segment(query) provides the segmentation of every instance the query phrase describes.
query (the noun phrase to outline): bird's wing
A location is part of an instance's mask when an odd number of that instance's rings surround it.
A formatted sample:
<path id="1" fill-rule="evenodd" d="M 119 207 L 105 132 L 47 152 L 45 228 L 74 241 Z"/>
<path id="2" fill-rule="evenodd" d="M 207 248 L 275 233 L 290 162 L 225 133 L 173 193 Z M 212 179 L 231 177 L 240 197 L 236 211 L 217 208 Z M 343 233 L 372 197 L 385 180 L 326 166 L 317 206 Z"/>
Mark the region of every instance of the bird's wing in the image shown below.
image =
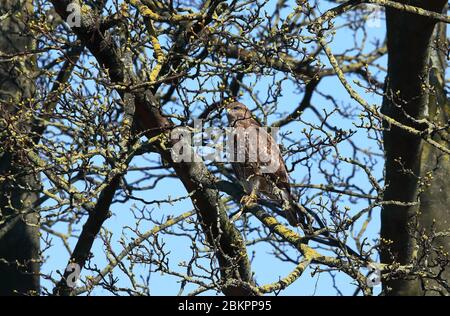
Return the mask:
<path id="1" fill-rule="evenodd" d="M 258 162 L 261 168 L 266 167 L 266 172 L 272 180 L 276 183 L 281 183 L 285 184 L 289 186 L 289 178 L 286 166 L 280 151 L 279 145 L 276 142 L 272 135 L 265 130 L 267 129 L 261 128 L 259 131 L 258 144 L 251 144 L 255 147 L 258 146 L 259 153 L 258 157 L 260 158 Z M 256 150 L 254 147 L 252 150 Z"/>

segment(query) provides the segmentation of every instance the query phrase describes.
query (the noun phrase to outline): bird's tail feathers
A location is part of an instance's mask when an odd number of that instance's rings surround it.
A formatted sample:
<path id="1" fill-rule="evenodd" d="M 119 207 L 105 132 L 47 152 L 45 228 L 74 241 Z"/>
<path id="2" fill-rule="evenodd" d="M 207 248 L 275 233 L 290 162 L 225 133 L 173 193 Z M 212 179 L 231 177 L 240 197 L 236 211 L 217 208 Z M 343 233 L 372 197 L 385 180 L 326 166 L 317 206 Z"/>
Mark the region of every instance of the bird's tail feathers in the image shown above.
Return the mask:
<path id="1" fill-rule="evenodd" d="M 298 205 L 293 201 L 291 201 L 291 202 L 288 209 L 286 209 L 286 219 L 288 220 L 289 224 L 295 227 L 301 226 L 305 227 L 308 226 L 307 214 L 305 209 L 304 209 Z"/>

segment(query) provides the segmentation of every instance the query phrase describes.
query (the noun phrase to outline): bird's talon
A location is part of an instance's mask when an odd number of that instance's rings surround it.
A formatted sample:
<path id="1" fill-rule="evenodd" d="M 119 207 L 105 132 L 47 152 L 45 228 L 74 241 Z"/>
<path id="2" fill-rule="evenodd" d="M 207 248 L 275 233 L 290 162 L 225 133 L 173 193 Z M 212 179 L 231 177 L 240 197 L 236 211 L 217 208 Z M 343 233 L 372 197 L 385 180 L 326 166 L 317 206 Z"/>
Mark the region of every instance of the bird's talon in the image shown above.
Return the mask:
<path id="1" fill-rule="evenodd" d="M 244 207 L 245 208 L 252 208 L 256 206 L 257 204 L 257 198 L 258 198 L 256 194 L 254 193 L 253 193 L 249 195 L 245 195 L 241 198 L 240 202 Z"/>

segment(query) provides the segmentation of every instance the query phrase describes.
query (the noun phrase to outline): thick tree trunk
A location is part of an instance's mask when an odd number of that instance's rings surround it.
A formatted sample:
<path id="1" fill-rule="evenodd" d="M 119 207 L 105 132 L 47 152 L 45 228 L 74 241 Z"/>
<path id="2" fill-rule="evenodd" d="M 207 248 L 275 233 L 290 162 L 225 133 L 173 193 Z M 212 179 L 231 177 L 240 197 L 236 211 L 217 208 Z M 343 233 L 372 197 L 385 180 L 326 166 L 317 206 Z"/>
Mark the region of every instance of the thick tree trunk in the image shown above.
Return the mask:
<path id="1" fill-rule="evenodd" d="M 33 213 L 33 206 L 38 197 L 39 179 L 23 160 L 19 152 L 13 149 L 16 144 L 11 136 L 12 132 L 20 137 L 29 137 L 30 126 L 23 114 L 27 111 L 28 101 L 34 94 L 33 68 L 34 64 L 33 58 L 27 57 L 21 59 L 2 61 L 0 65 L 0 177 L 0 295 L 12 295 L 35 294 L 39 292 L 39 239 L 38 214 Z M 9 17 L 0 22 L 0 50 L 2 55 L 17 54 L 33 48 L 33 38 L 26 34 L 24 20 L 32 9 L 32 0 L 0 0 L 0 6 L 1 14 L 12 13 Z M 22 13 L 21 17 L 17 16 L 18 11 Z"/>
<path id="2" fill-rule="evenodd" d="M 443 236 L 435 238 L 436 233 L 449 231 L 449 207 L 450 164 L 448 155 L 422 141 L 420 136 L 413 135 L 397 127 L 385 125 L 387 129 L 384 133 L 384 140 L 386 160 L 385 165 L 386 188 L 384 195 L 384 201 L 400 201 L 403 205 L 384 205 L 381 217 L 381 237 L 384 244 L 381 254 L 382 263 L 391 264 L 395 263 L 428 266 L 433 273 L 444 270 L 440 278 L 445 281 L 450 281 L 448 264 L 441 260 L 450 249 L 449 238 Z M 388 73 L 382 110 L 387 115 L 406 125 L 422 130 L 425 126 L 416 120 L 426 118 L 443 126 L 448 119 L 449 110 L 444 90 L 445 59 L 438 49 L 439 40 L 446 42 L 445 26 L 427 18 L 393 9 L 386 9 L 388 47 Z M 410 277 L 405 278 L 383 280 L 383 288 L 386 295 L 414 295 L 449 294 L 444 285 L 428 278 Z M 398 1 L 442 13 L 447 1 Z M 448 147 L 448 143 L 434 135 L 435 140 Z M 440 245 L 445 251 L 441 253 L 435 251 Z M 432 89 L 427 89 L 430 84 Z"/>

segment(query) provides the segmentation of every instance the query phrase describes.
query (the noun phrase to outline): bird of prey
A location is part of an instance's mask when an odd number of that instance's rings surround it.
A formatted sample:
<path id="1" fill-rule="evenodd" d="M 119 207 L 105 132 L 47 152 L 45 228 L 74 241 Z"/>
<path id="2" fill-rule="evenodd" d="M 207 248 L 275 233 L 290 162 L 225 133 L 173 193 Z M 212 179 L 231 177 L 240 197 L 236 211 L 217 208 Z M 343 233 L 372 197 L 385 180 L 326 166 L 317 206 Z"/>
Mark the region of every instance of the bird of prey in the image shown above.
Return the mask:
<path id="1" fill-rule="evenodd" d="M 230 102 L 223 105 L 226 110 L 230 128 L 232 132 L 230 137 L 234 138 L 230 152 L 232 157 L 231 164 L 236 177 L 242 184 L 246 194 L 241 200 L 241 204 L 249 208 L 255 206 L 258 198 L 262 195 L 282 206 L 283 210 L 286 211 L 286 217 L 291 226 L 298 226 L 302 224 L 306 214 L 303 209 L 296 204 L 292 195 L 287 169 L 280 152 L 279 146 L 270 134 L 257 120 L 253 118 L 250 110 L 243 104 L 239 102 Z M 256 139 L 254 130 L 257 130 Z"/>

